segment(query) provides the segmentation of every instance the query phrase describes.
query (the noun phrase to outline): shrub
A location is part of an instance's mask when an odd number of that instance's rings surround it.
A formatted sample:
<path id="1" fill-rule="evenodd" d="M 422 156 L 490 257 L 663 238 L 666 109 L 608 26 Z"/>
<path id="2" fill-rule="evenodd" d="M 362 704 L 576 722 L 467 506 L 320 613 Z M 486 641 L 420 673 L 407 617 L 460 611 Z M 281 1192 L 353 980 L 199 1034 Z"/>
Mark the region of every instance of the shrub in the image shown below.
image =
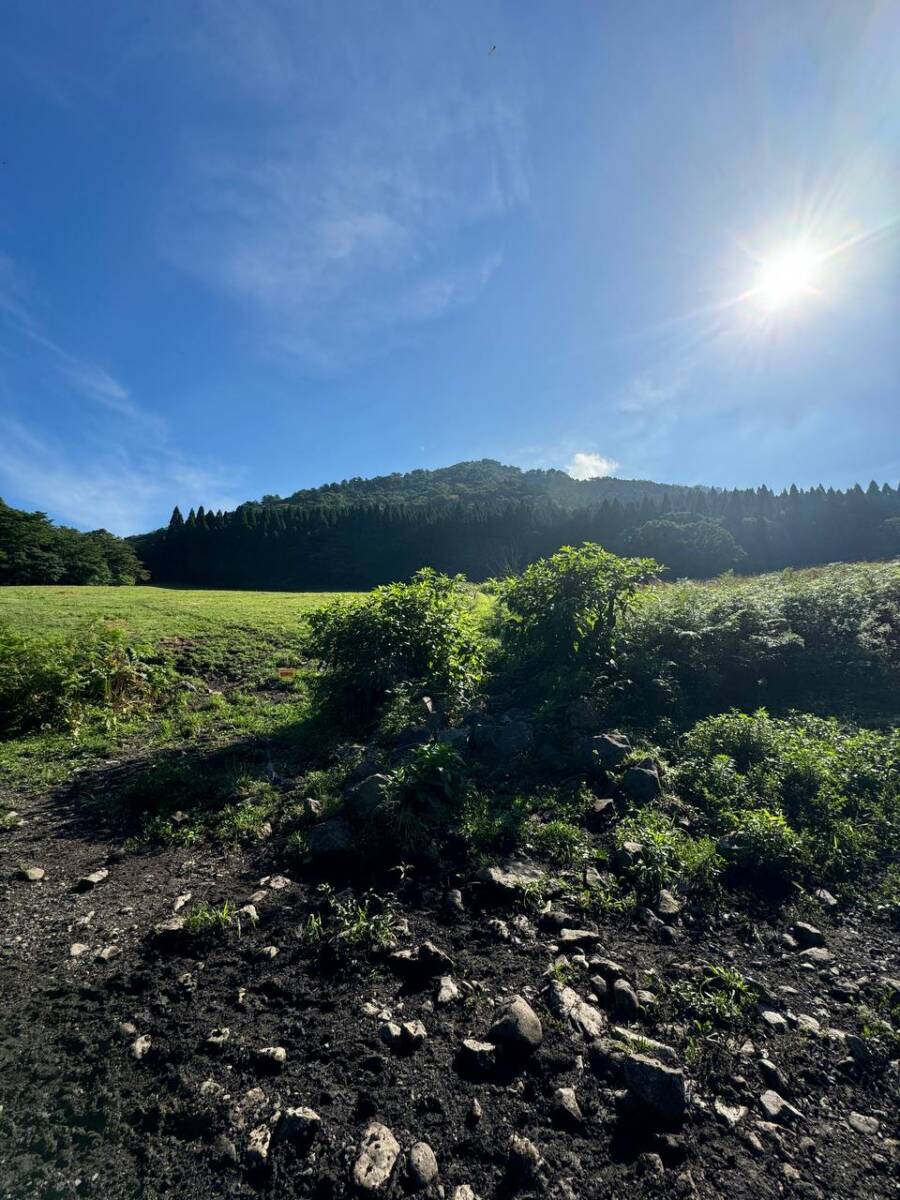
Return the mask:
<path id="1" fill-rule="evenodd" d="M 616 830 L 617 845 L 621 847 L 626 842 L 639 842 L 643 848 L 642 854 L 623 872 L 642 900 L 652 900 L 662 889 L 675 886 L 689 892 L 709 894 L 714 891 L 723 865 L 713 840 L 708 837 L 695 838 L 677 826 L 667 814 L 658 809 L 648 808 L 620 822 Z"/>
<path id="2" fill-rule="evenodd" d="M 588 844 L 584 834 L 577 826 L 563 820 L 554 820 L 543 823 L 535 822 L 528 827 L 527 839 L 536 854 L 547 859 L 555 865 L 562 867 L 570 867 L 586 859 L 588 851 Z"/>
<path id="3" fill-rule="evenodd" d="M 337 601 L 309 614 L 308 651 L 321 663 L 320 692 L 324 699 L 358 718 L 371 719 L 397 689 L 414 689 L 442 700 L 451 709 L 467 698 L 480 682 L 483 666 L 483 653 L 473 610 L 472 596 L 462 581 L 425 568 L 414 575 L 411 582 L 380 586 L 364 598 Z"/>
<path id="4" fill-rule="evenodd" d="M 159 663 L 149 648 L 128 643 L 121 631 L 92 628 L 70 638 L 44 639 L 22 635 L 0 625 L 0 736 L 16 736 L 41 728 L 78 730 L 85 721 L 95 715 L 110 725 L 144 710 L 160 707 L 175 699 L 178 678 L 175 672 Z"/>
<path id="5" fill-rule="evenodd" d="M 740 814 L 737 818 L 733 829 L 723 842 L 723 847 L 729 860 L 737 866 L 754 874 L 789 880 L 797 877 L 802 855 L 802 842 L 782 815 L 763 808 Z"/>
<path id="6" fill-rule="evenodd" d="M 660 570 L 660 565 L 650 558 L 621 558 L 592 543 L 585 543 L 577 548 L 566 546 L 550 557 L 534 562 L 522 574 L 507 581 L 501 593 L 506 615 L 500 637 L 513 657 L 547 666 L 562 667 L 576 660 L 585 665 L 605 660 L 611 652 L 616 621 L 628 605 L 638 585 Z"/>
<path id="7" fill-rule="evenodd" d="M 375 814 L 377 824 L 376 837 L 391 854 L 403 857 L 422 853 L 436 841 L 442 841 L 458 822 L 466 781 L 461 757 L 451 746 L 440 743 L 418 746 L 392 774 L 385 798 Z"/>

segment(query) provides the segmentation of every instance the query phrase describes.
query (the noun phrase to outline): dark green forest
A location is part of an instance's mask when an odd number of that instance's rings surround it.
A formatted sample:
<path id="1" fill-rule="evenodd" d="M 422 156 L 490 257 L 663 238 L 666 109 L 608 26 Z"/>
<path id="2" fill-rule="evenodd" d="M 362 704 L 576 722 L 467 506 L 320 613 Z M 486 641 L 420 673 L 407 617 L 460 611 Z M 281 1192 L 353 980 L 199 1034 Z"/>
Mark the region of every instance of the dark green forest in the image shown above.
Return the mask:
<path id="1" fill-rule="evenodd" d="M 0 499 L 0 585 L 27 584 L 73 584 L 114 585 L 133 584 L 147 578 L 147 574 L 130 543 L 102 529 L 85 534 L 71 528 L 54 526 L 42 512 L 29 513 L 10 507 Z"/>
<path id="2" fill-rule="evenodd" d="M 832 562 L 885 558 L 900 553 L 900 489 L 874 483 L 841 491 L 819 487 L 802 491 L 794 487 L 777 494 L 767 488 L 726 490 L 611 479 L 576 481 L 559 471 L 526 471 L 485 460 L 437 470 L 348 481 L 241 505 L 232 512 L 191 511 L 186 518 L 176 508 L 168 528 L 131 539 L 155 582 L 205 586 L 311 590 L 362 589 L 409 576 L 423 565 L 476 580 L 511 573 L 565 545 L 593 540 L 618 553 L 652 556 L 667 565 L 669 577 L 711 577 L 728 570 L 749 573 Z"/>

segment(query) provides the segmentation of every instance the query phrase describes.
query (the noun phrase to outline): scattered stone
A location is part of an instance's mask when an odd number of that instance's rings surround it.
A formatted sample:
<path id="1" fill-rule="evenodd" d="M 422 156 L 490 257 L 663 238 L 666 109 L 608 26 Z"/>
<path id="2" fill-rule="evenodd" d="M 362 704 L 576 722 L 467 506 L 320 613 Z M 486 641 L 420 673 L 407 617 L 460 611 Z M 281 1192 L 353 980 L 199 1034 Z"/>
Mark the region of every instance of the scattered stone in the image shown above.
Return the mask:
<path id="1" fill-rule="evenodd" d="M 276 891 L 284 890 L 292 886 L 291 881 L 288 877 L 281 875 L 273 875 L 268 881 L 268 885 L 269 889 Z"/>
<path id="2" fill-rule="evenodd" d="M 677 919 L 682 911 L 683 905 L 669 889 L 662 889 L 659 893 L 656 903 L 656 913 L 666 922 L 671 923 Z"/>
<path id="3" fill-rule="evenodd" d="M 512 939 L 509 928 L 505 921 L 497 917 L 492 917 L 487 922 L 487 927 L 499 941 L 508 942 Z"/>
<path id="4" fill-rule="evenodd" d="M 390 1049 L 399 1049 L 402 1036 L 401 1027 L 395 1022 L 386 1020 L 381 1023 L 378 1032 L 379 1037 Z"/>
<path id="5" fill-rule="evenodd" d="M 456 1186 L 452 1194 L 451 1200 L 478 1200 L 477 1195 L 469 1184 L 465 1184 Z"/>
<path id="6" fill-rule="evenodd" d="M 151 1048 L 152 1042 L 150 1035 L 145 1034 L 138 1037 L 133 1043 L 131 1047 L 131 1053 L 133 1058 L 140 1060 L 145 1057 Z"/>
<path id="7" fill-rule="evenodd" d="M 510 1137 L 508 1149 L 508 1162 L 510 1171 L 515 1177 L 526 1180 L 533 1179 L 539 1172 L 544 1163 L 539 1149 L 527 1138 L 514 1134 Z"/>
<path id="8" fill-rule="evenodd" d="M 554 1092 L 552 1109 L 554 1117 L 558 1123 L 564 1126 L 580 1126 L 583 1122 L 583 1115 L 577 1100 L 576 1091 L 571 1087 L 560 1087 Z"/>
<path id="9" fill-rule="evenodd" d="M 448 890 L 444 898 L 444 910 L 449 916 L 460 917 L 465 915 L 465 906 L 461 890 L 457 888 L 453 888 Z"/>
<path id="10" fill-rule="evenodd" d="M 611 798 L 594 799 L 591 807 L 587 813 L 585 819 L 588 829 L 594 832 L 601 832 L 616 815 L 615 801 Z"/>
<path id="11" fill-rule="evenodd" d="M 313 825 L 309 832 L 309 850 L 312 860 L 319 863 L 341 859 L 351 855 L 353 848 L 353 831 L 348 823 L 339 819 L 332 819 Z"/>
<path id="12" fill-rule="evenodd" d="M 522 996 L 516 995 L 504 1004 L 500 1014 L 492 1025 L 487 1036 L 488 1040 L 506 1049 L 521 1053 L 531 1053 L 539 1047 L 543 1039 L 543 1030 L 540 1020 L 532 1008 Z"/>
<path id="13" fill-rule="evenodd" d="M 212 1030 L 206 1039 L 205 1043 L 208 1049 L 215 1051 L 221 1050 L 230 1039 L 231 1033 L 229 1027 L 221 1027 Z"/>
<path id="14" fill-rule="evenodd" d="M 792 926 L 791 931 L 792 935 L 801 946 L 805 948 L 816 947 L 822 947 L 826 945 L 826 941 L 824 935 L 819 929 L 808 923 L 804 922 L 797 922 Z"/>
<path id="15" fill-rule="evenodd" d="M 817 1019 L 807 1014 L 799 1014 L 797 1017 L 797 1027 L 802 1032 L 811 1035 L 818 1035 L 821 1031 L 821 1024 Z"/>
<path id="16" fill-rule="evenodd" d="M 24 881 L 29 882 L 39 882 L 44 879 L 46 873 L 44 869 L 39 867 L 22 867 L 19 872 L 19 878 Z"/>
<path id="17" fill-rule="evenodd" d="M 258 950 L 258 957 L 262 960 L 273 960 L 279 955 L 279 948 L 273 945 L 268 945 Z"/>
<path id="18" fill-rule="evenodd" d="M 606 1019 L 602 1013 L 588 1004 L 572 989 L 563 985 L 556 980 L 551 980 L 546 989 L 546 1000 L 548 1008 L 554 1016 L 571 1024 L 588 1041 L 602 1036 L 606 1029 Z"/>
<path id="19" fill-rule="evenodd" d="M 446 975 L 440 977 L 436 998 L 436 1004 L 440 1006 L 446 1005 L 454 1002 L 459 999 L 460 991 L 452 976 Z"/>
<path id="20" fill-rule="evenodd" d="M 766 1118 L 773 1123 L 784 1125 L 790 1125 L 802 1120 L 802 1112 L 773 1090 L 767 1090 L 759 1097 L 759 1105 Z"/>
<path id="21" fill-rule="evenodd" d="M 192 893 L 188 892 L 175 897 L 172 907 L 173 913 L 177 913 L 187 905 L 192 899 Z"/>
<path id="22" fill-rule="evenodd" d="M 77 942 L 72 944 L 71 944 L 69 952 L 70 957 L 75 958 L 80 957 L 88 951 L 90 947 L 86 944 Z"/>
<path id="23" fill-rule="evenodd" d="M 354 1185 L 366 1193 L 374 1193 L 387 1183 L 393 1171 L 400 1152 L 400 1145 L 390 1129 L 378 1122 L 373 1121 L 366 1128 L 361 1139 L 359 1152 L 352 1169 L 352 1178 Z"/>
<path id="24" fill-rule="evenodd" d="M 388 964 L 398 972 L 410 975 L 431 976 L 443 976 L 452 971 L 453 963 L 449 956 L 430 941 L 426 941 L 414 949 L 397 950 L 388 956 Z"/>
<path id="25" fill-rule="evenodd" d="M 237 1149 L 233 1141 L 224 1134 L 219 1134 L 214 1140 L 211 1148 L 213 1157 L 217 1162 L 228 1165 L 235 1165 L 238 1161 L 238 1154 Z"/>
<path id="26" fill-rule="evenodd" d="M 662 1178 L 665 1174 L 664 1164 L 660 1155 L 653 1152 L 643 1152 L 638 1159 L 638 1168 L 641 1174 L 648 1175 L 658 1178 Z"/>
<path id="27" fill-rule="evenodd" d="M 880 1123 L 876 1118 L 853 1111 L 848 1118 L 848 1125 L 855 1131 L 863 1135 L 870 1136 L 876 1136 L 880 1127 Z"/>
<path id="28" fill-rule="evenodd" d="M 428 1187 L 436 1178 L 438 1174 L 438 1165 L 433 1149 L 426 1142 L 417 1142 L 411 1147 L 408 1157 L 408 1167 L 410 1178 L 415 1187 L 420 1188 Z"/>
<path id="29" fill-rule="evenodd" d="M 238 918 L 243 917 L 252 924 L 258 923 L 258 910 L 254 904 L 249 903 L 240 907 L 237 911 Z"/>
<path id="30" fill-rule="evenodd" d="M 673 1067 L 678 1066 L 678 1057 L 674 1049 L 660 1042 L 633 1031 L 623 1026 L 614 1026 L 611 1032 L 612 1037 L 623 1045 L 630 1052 L 643 1053 Z"/>
<path id="31" fill-rule="evenodd" d="M 93 872 L 84 876 L 77 881 L 76 886 L 76 890 L 83 893 L 89 891 L 106 880 L 109 875 L 109 871 L 105 868 L 101 868 Z"/>
<path id="32" fill-rule="evenodd" d="M 623 1069 L 626 1086 L 635 1098 L 665 1121 L 677 1121 L 683 1119 L 686 1109 L 684 1076 L 681 1069 L 670 1066 L 643 1054 L 635 1054 L 626 1058 Z"/>
<path id="33" fill-rule="evenodd" d="M 246 1156 L 248 1166 L 252 1169 L 261 1169 L 267 1167 L 271 1142 L 271 1130 L 268 1125 L 261 1125 L 252 1129 L 248 1137 Z"/>
<path id="34" fill-rule="evenodd" d="M 157 923 L 153 931 L 158 942 L 164 946 L 177 944 L 183 937 L 185 933 L 185 918 L 177 915 Z"/>
<path id="35" fill-rule="evenodd" d="M 592 957 L 590 961 L 590 965 L 603 976 L 611 987 L 617 979 L 622 979 L 626 978 L 626 973 L 624 968 L 619 964 L 610 959 L 601 957 Z"/>
<path id="36" fill-rule="evenodd" d="M 405 1021 L 400 1027 L 401 1039 L 401 1045 L 404 1050 L 415 1051 L 423 1045 L 427 1038 L 427 1031 L 424 1023 L 420 1020 Z"/>
<path id="37" fill-rule="evenodd" d="M 257 1065 L 262 1068 L 271 1071 L 279 1071 L 283 1069 L 287 1060 L 287 1052 L 285 1048 L 278 1046 L 270 1046 L 258 1049 L 255 1054 Z"/>
<path id="38" fill-rule="evenodd" d="M 643 856 L 644 850 L 643 844 L 635 841 L 626 841 L 617 849 L 614 859 L 615 866 L 621 871 L 626 871 L 640 861 Z"/>
<path id="39" fill-rule="evenodd" d="M 582 929 L 562 928 L 557 935 L 557 940 L 561 950 L 567 951 L 576 947 L 596 945 L 601 939 L 601 935 L 595 931 Z"/>
<path id="40" fill-rule="evenodd" d="M 122 954 L 122 948 L 114 944 L 103 948 L 99 953 L 98 958 L 107 963 Z"/>
<path id="41" fill-rule="evenodd" d="M 663 792 L 657 769 L 653 767 L 643 767 L 635 766 L 627 769 L 622 780 L 622 788 L 629 797 L 639 804 L 647 803 L 657 798 Z"/>
<path id="42" fill-rule="evenodd" d="M 735 1127 L 747 1116 L 749 1109 L 743 1105 L 732 1105 L 727 1103 L 719 1097 L 716 1097 L 713 1105 L 715 1113 L 731 1128 Z"/>
<path id="43" fill-rule="evenodd" d="M 494 1044 L 490 1042 L 484 1042 L 469 1038 L 462 1041 L 459 1054 L 460 1065 L 470 1070 L 483 1074 L 489 1073 L 495 1067 L 497 1050 Z"/>
<path id="44" fill-rule="evenodd" d="M 856 1063 L 861 1066 L 869 1066 L 873 1061 L 873 1055 L 870 1047 L 866 1040 L 856 1034 L 849 1033 L 845 1035 L 844 1041 L 848 1051 L 851 1056 Z"/>
<path id="45" fill-rule="evenodd" d="M 612 992 L 613 1000 L 613 1009 L 616 1015 L 621 1019 L 628 1021 L 636 1019 L 640 1010 L 640 1007 L 636 993 L 628 981 L 624 979 L 617 979 L 614 984 Z"/>
<path id="46" fill-rule="evenodd" d="M 482 869 L 477 876 L 478 881 L 486 885 L 497 899 L 516 900 L 529 890 L 543 881 L 545 873 L 537 865 L 526 860 L 512 859 L 501 865 L 490 866 Z"/>
<path id="47" fill-rule="evenodd" d="M 798 957 L 804 962 L 812 964 L 816 968 L 828 966 L 834 962 L 835 956 L 831 951 L 824 947 L 814 946 L 801 951 Z"/>
<path id="48" fill-rule="evenodd" d="M 318 1135 L 322 1128 L 322 1117 L 310 1107 L 288 1107 L 282 1117 L 279 1128 L 279 1136 L 307 1147 Z"/>
<path id="49" fill-rule="evenodd" d="M 830 911 L 836 908 L 838 904 L 837 900 L 826 888 L 819 888 L 812 893 L 823 908 Z"/>
<path id="50" fill-rule="evenodd" d="M 790 1095 L 792 1090 L 786 1077 L 779 1067 L 771 1060 L 764 1058 L 759 1061 L 760 1072 L 770 1088 L 783 1095 Z"/>
<path id="51" fill-rule="evenodd" d="M 770 1032 L 779 1034 L 788 1032 L 789 1028 L 789 1024 L 785 1016 L 771 1009 L 762 1009 L 760 1012 L 760 1019 Z"/>
<path id="52" fill-rule="evenodd" d="M 605 769 L 614 769 L 622 763 L 631 750 L 630 742 L 626 736 L 618 732 L 604 733 L 588 739 L 589 752 L 592 760 Z"/>
<path id="53" fill-rule="evenodd" d="M 201 1097 L 208 1098 L 221 1098 L 224 1094 L 224 1087 L 216 1081 L 210 1078 L 202 1082 L 199 1088 L 199 1093 Z"/>
<path id="54" fill-rule="evenodd" d="M 470 1124 L 476 1124 L 481 1121 L 483 1114 L 483 1108 L 476 1096 L 472 1101 L 467 1118 Z"/>

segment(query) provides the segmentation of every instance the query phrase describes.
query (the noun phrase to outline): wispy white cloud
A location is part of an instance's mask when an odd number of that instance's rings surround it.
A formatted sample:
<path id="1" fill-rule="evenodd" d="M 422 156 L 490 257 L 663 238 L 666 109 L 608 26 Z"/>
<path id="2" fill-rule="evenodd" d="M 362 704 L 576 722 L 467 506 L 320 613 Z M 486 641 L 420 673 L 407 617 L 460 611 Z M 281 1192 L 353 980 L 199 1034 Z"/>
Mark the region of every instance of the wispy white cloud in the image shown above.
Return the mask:
<path id="1" fill-rule="evenodd" d="M 503 218 L 528 200 L 522 104 L 496 85 L 464 78 L 445 42 L 456 34 L 451 24 L 431 14 L 423 21 L 417 5 L 400 4 L 389 18 L 408 47 L 405 70 L 387 78 L 375 65 L 383 51 L 386 29 L 365 21 L 350 23 L 330 9 L 250 4 L 206 4 L 207 19 L 192 36 L 189 49 L 212 79 L 249 93 L 248 103 L 266 110 L 265 134 L 250 145 L 232 137 L 223 145 L 203 130 L 186 139 L 183 173 L 160 229 L 164 252 L 197 279 L 247 304 L 258 318 L 260 340 L 268 349 L 292 348 L 293 354 L 317 365 L 357 357 L 365 340 L 409 329 L 477 299 L 502 263 Z M 322 122 L 309 122 L 308 112 L 328 112 L 327 137 L 313 132 Z M 316 56 L 316 45 L 329 45 L 330 67 L 325 73 Z"/>
<path id="2" fill-rule="evenodd" d="M 223 474 L 185 461 L 176 452 L 158 445 L 141 450 L 119 446 L 85 453 L 86 462 L 74 459 L 70 448 L 55 439 L 41 437 L 23 423 L 0 417 L 0 476 L 4 488 L 12 487 L 20 503 L 49 512 L 84 529 L 103 527 L 122 535 L 145 530 L 155 523 L 158 514 L 177 498 L 184 506 L 201 504 L 211 508 L 232 508 L 240 501 L 232 489 L 235 481 L 233 471 L 227 479 Z"/>
<path id="3" fill-rule="evenodd" d="M 611 475 L 620 464 L 615 460 L 593 452 L 578 451 L 574 454 L 564 469 L 575 480 L 586 480 Z"/>
<path id="4" fill-rule="evenodd" d="M 677 367 L 667 372 L 643 372 L 632 379 L 618 399 L 617 407 L 622 413 L 642 413 L 666 406 L 683 394 L 688 384 L 688 373 L 683 367 Z"/>

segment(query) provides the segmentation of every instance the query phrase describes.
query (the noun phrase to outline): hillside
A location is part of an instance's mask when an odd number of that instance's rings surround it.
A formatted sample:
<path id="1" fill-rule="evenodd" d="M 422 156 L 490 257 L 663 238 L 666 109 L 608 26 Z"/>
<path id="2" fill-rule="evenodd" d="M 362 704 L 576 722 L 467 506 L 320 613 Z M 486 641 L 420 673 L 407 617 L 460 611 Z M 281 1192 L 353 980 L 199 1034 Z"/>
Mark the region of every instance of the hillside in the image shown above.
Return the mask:
<path id="1" fill-rule="evenodd" d="M 647 584 L 654 565 L 587 548 L 540 562 L 491 596 L 433 574 L 356 598 L 131 588 L 7 588 L 0 595 L 0 807 L 4 1055 L 0 1056 L 0 1197 L 23 1197 L 370 1200 L 568 1200 L 579 1197 L 892 1200 L 897 1189 L 900 1045 L 900 639 L 900 564 L 863 564 L 709 583 Z"/>
<path id="2" fill-rule="evenodd" d="M 803 491 L 793 487 L 777 495 L 767 488 L 725 490 L 603 478 L 577 482 L 561 471 L 526 471 L 487 460 L 438 470 L 354 480 L 244 504 L 232 512 L 191 511 L 186 518 L 176 508 L 168 528 L 131 539 L 155 582 L 190 586 L 320 590 L 357 590 L 408 577 L 423 565 L 478 580 L 513 572 L 566 544 L 596 541 L 618 553 L 649 554 L 663 563 L 672 577 L 711 577 L 728 570 L 748 572 L 886 557 L 900 552 L 900 491 L 888 484 L 839 491 L 821 486 Z"/>

